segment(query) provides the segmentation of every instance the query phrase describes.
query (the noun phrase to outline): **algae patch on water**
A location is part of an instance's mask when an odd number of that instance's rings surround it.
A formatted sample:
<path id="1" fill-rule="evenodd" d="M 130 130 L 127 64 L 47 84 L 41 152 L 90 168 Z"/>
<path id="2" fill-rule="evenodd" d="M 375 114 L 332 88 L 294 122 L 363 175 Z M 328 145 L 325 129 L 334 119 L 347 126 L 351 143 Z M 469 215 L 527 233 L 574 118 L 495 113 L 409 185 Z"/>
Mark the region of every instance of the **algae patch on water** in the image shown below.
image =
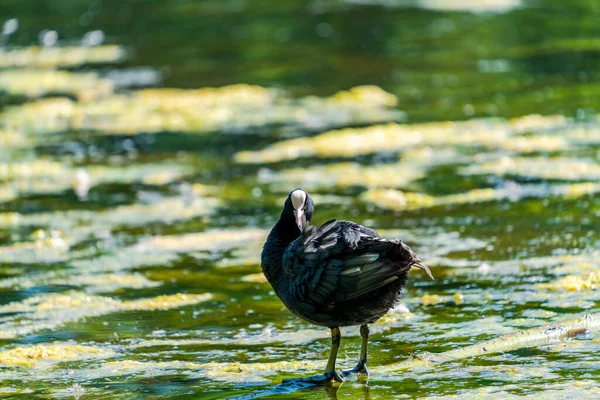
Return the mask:
<path id="1" fill-rule="evenodd" d="M 72 190 L 77 194 L 80 199 L 85 199 L 90 190 L 97 186 L 105 184 L 128 184 L 138 182 L 158 186 L 166 185 L 192 174 L 193 169 L 189 166 L 164 163 L 160 164 L 116 165 L 96 165 L 83 168 L 65 163 L 39 157 L 35 159 L 0 163 L 0 179 L 5 182 L 0 183 L 0 201 L 7 201 L 12 200 L 24 195 L 39 194 L 50 195 Z"/>
<path id="2" fill-rule="evenodd" d="M 44 231 L 42 228 L 34 232 L 34 241 L 20 242 L 0 247 L 0 262 L 7 262 L 30 263 L 40 260 L 44 260 L 48 262 L 64 261 L 67 257 L 69 248 L 69 242 L 64 238 L 63 233 L 57 230 Z"/>
<path id="3" fill-rule="evenodd" d="M 71 292 L 67 293 L 35 295 L 21 302 L 14 302 L 0 306 L 0 314 L 11 314 L 4 317 L 0 324 L 0 338 L 8 339 L 26 335 L 43 330 L 51 330 L 68 323 L 79 321 L 86 318 L 95 317 L 117 312 L 163 310 L 201 303 L 212 299 L 212 295 L 208 293 L 202 294 L 183 294 L 163 295 L 150 298 L 124 301 L 111 297 L 92 295 L 79 292 Z"/>
<path id="4" fill-rule="evenodd" d="M 48 227 L 53 231 L 60 229 L 62 239 L 66 245 L 76 243 L 90 235 L 100 235 L 122 226 L 138 226 L 152 222 L 169 223 L 205 216 L 213 212 L 220 203 L 218 199 L 212 198 L 181 196 L 174 196 L 166 197 L 158 196 L 151 199 L 149 203 L 124 205 L 95 212 L 87 210 L 71 210 L 63 212 L 50 212 L 27 214 L 12 213 L 0 214 L 0 226 L 39 226 Z M 39 247 L 43 249 L 48 246 L 26 243 L 8 246 L 0 249 L 0 254 L 10 259 L 15 252 L 21 248 L 34 248 Z M 52 250 L 57 246 L 51 246 Z"/>
<path id="5" fill-rule="evenodd" d="M 36 98 L 51 94 L 60 95 L 70 95 L 75 97 L 81 101 L 90 101 L 98 98 L 107 96 L 113 93 L 113 85 L 110 80 L 101 78 L 95 73 L 72 73 L 64 71 L 44 70 L 12 70 L 7 71 L 0 71 L 0 92 L 4 91 L 13 96 L 24 96 L 30 98 Z"/>
<path id="6" fill-rule="evenodd" d="M 360 87 L 337 93 L 330 97 L 309 97 L 298 99 L 291 98 L 281 91 L 255 86 L 239 84 L 215 88 L 189 89 L 147 89 L 127 94 L 117 94 L 89 103 L 80 103 L 65 99 L 46 99 L 9 109 L 0 117 L 7 126 L 37 135 L 63 132 L 69 130 L 80 130 L 93 131 L 105 134 L 127 134 L 171 132 L 205 133 L 217 131 L 238 132 L 271 125 L 297 127 L 314 130 L 350 124 L 371 123 L 400 120 L 403 114 L 389 107 L 395 97 L 376 87 Z"/>
<path id="7" fill-rule="evenodd" d="M 267 283 L 267 280 L 263 273 L 256 273 L 254 274 L 249 274 L 242 277 L 241 279 L 243 282 L 258 283 Z"/>
<path id="8" fill-rule="evenodd" d="M 561 278 L 551 283 L 539 284 L 535 286 L 540 289 L 555 291 L 567 291 L 574 292 L 596 290 L 600 288 L 600 272 L 593 272 L 583 275 L 569 275 Z"/>
<path id="9" fill-rule="evenodd" d="M 564 157 L 502 157 L 497 160 L 486 162 L 463 168 L 462 173 L 466 175 L 481 174 L 494 174 L 500 176 L 519 176 L 531 178 L 535 178 L 565 180 L 596 180 L 600 179 L 600 164 L 588 159 Z"/>
<path id="10" fill-rule="evenodd" d="M 480 147 L 493 149 L 502 148 L 508 151 L 525 152 L 551 150 L 559 150 L 563 139 L 550 138 L 546 136 L 518 137 L 524 132 L 540 134 L 560 128 L 575 130 L 577 126 L 571 127 L 565 118 L 554 116 L 527 116 L 512 120 L 473 120 L 462 122 L 441 122 L 407 125 L 393 124 L 369 126 L 365 128 L 348 128 L 326 132 L 313 137 L 297 138 L 279 142 L 258 151 L 242 151 L 233 156 L 238 163 L 270 163 L 302 157 L 319 157 L 323 158 L 350 157 L 385 152 L 400 152 L 424 146 L 440 147 L 445 146 Z M 512 142 L 517 136 L 519 141 Z"/>
<path id="11" fill-rule="evenodd" d="M 180 361 L 164 361 L 154 362 L 148 361 L 144 362 L 128 360 L 114 361 L 105 363 L 103 368 L 112 371 L 114 375 L 141 374 L 145 376 L 152 376 L 169 375 L 175 373 L 181 373 L 187 376 L 208 378 L 217 381 L 254 382 L 271 382 L 266 377 L 279 374 L 318 368 L 318 363 L 311 361 L 286 361 L 263 363 L 199 363 Z"/>
<path id="12" fill-rule="evenodd" d="M 33 67 L 49 68 L 64 67 L 75 67 L 87 64 L 107 64 L 121 62 L 127 58 L 128 52 L 124 47 L 116 45 L 105 45 L 101 46 L 88 47 L 80 46 L 48 47 L 34 46 L 8 49 L 0 51 L 0 67 L 6 68 Z"/>
<path id="13" fill-rule="evenodd" d="M 392 189 L 371 189 L 361 194 L 362 199 L 383 208 L 394 210 L 414 210 L 439 206 L 447 206 L 463 204 L 471 204 L 503 200 L 516 201 L 525 198 L 532 198 L 561 197 L 569 199 L 573 199 L 590 195 L 600 192 L 600 184 L 593 182 L 585 182 L 576 184 L 556 185 L 539 184 L 521 185 L 510 183 L 503 188 L 495 188 L 473 189 L 466 192 L 442 196 L 433 196 L 423 193 L 406 192 Z"/>
<path id="14" fill-rule="evenodd" d="M 271 172 L 262 169 L 258 176 L 260 182 L 275 184 L 284 184 L 288 187 L 298 187 L 302 186 L 317 187 L 342 187 L 355 186 L 378 187 L 400 187 L 422 178 L 426 174 L 422 169 L 406 163 L 398 163 L 369 166 L 363 166 L 357 163 L 347 162 L 314 167 L 290 169 L 279 172 Z"/>
<path id="15" fill-rule="evenodd" d="M 42 274 L 31 275 L 26 277 L 18 276 L 0 280 L 0 287 L 5 288 L 15 288 L 22 289 L 33 288 L 39 285 L 72 286 L 78 286 L 83 287 L 86 293 L 111 292 L 125 288 L 139 289 L 160 286 L 162 282 L 153 281 L 138 273 L 129 274 L 121 273 L 105 273 L 95 274 L 88 270 L 77 273 L 73 271 L 63 272 L 53 272 Z"/>
<path id="16" fill-rule="evenodd" d="M 261 242 L 265 239 L 267 232 L 261 229 L 248 228 L 250 229 L 232 229 L 224 230 L 216 229 L 203 232 L 182 235 L 160 236 L 152 237 L 141 240 L 135 248 L 135 251 L 144 253 L 148 252 L 152 253 L 169 252 L 190 252 L 203 250 L 208 251 L 216 251 L 238 247 L 243 245 L 246 246 L 252 242 Z"/>
<path id="17" fill-rule="evenodd" d="M 13 366 L 34 367 L 40 364 L 50 364 L 60 362 L 83 360 L 93 358 L 106 358 L 115 354 L 108 347 L 97 347 L 85 345 L 67 344 L 42 344 L 34 346 L 20 347 L 0 352 L 0 364 L 7 366 Z"/>
<path id="18" fill-rule="evenodd" d="M 224 267 L 246 265 L 254 265 L 260 257 L 260 251 L 269 231 L 253 228 L 244 229 L 214 229 L 203 232 L 182 235 L 158 236 L 142 239 L 137 245 L 132 247 L 131 252 L 143 254 L 163 254 L 186 253 L 198 259 L 206 259 L 206 252 L 227 252 L 227 255 L 214 261 L 215 266 Z"/>

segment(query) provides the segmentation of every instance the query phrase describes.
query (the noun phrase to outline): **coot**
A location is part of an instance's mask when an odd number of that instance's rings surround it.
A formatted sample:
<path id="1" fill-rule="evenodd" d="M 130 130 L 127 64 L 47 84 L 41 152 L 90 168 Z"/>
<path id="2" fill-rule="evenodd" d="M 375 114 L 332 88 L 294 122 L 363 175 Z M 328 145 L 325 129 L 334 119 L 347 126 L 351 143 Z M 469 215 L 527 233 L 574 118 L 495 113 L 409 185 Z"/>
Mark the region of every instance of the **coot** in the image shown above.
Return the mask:
<path id="1" fill-rule="evenodd" d="M 330 220 L 318 228 L 309 225 L 315 207 L 312 199 L 303 189 L 294 189 L 288 196 L 279 220 L 269 234 L 261 255 L 262 270 L 278 296 L 292 313 L 314 324 L 331 328 L 332 345 L 329 359 L 324 373 L 299 380 L 316 383 L 343 380 L 334 367 L 341 338 L 339 327 L 359 325 L 362 342 L 358 364 L 351 370 L 343 371 L 342 375 L 357 373 L 368 375 L 367 360 L 368 324 L 373 323 L 395 305 L 407 280 L 407 272 L 412 266 L 422 269 L 433 279 L 430 270 L 408 246 L 399 240 L 391 240 L 380 238 L 376 231 L 352 222 L 340 220 Z"/>

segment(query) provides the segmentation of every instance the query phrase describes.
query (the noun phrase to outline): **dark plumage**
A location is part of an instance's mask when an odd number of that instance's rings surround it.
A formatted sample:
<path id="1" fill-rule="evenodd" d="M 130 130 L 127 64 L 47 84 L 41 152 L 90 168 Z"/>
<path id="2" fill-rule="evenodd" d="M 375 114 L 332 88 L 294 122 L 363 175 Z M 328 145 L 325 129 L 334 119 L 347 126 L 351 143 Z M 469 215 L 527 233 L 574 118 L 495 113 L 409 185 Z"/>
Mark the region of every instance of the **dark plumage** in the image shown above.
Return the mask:
<path id="1" fill-rule="evenodd" d="M 276 293 L 290 311 L 309 322 L 332 329 L 333 344 L 332 351 L 325 373 L 307 379 L 313 381 L 342 380 L 335 370 L 335 359 L 340 339 L 339 326 L 360 325 L 363 342 L 359 363 L 356 368 L 347 372 L 362 372 L 368 374 L 366 367 L 366 352 L 368 332 L 367 324 L 374 322 L 385 314 L 396 303 L 407 280 L 407 272 L 412 267 L 422 268 L 431 276 L 429 270 L 409 247 L 399 240 L 389 240 L 379 237 L 376 231 L 348 221 L 330 220 L 319 228 L 308 226 L 314 210 L 313 200 L 303 189 L 296 189 L 288 196 L 280 218 L 267 238 L 261 257 L 263 271 Z"/>

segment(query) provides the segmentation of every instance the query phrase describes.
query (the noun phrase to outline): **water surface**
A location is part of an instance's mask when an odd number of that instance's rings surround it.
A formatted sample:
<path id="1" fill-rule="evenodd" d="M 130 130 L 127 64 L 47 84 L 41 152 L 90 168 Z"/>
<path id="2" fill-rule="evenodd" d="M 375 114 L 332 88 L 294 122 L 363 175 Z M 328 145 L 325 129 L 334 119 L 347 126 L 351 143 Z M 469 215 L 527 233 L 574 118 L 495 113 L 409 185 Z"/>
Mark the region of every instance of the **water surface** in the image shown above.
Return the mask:
<path id="1" fill-rule="evenodd" d="M 599 312 L 600 128 L 597 117 L 600 7 L 593 1 L 499 1 L 489 10 L 477 2 L 460 1 L 451 10 L 434 1 L 381 1 L 368 6 L 359 1 L 256 2 L 240 1 L 6 1 L 0 4 L 1 19 L 18 18 L 20 28 L 8 39 L 0 70 L 0 396 L 15 398 L 222 398 L 248 395 L 269 398 L 506 398 L 529 395 L 563 398 L 598 398 L 600 338 L 592 331 L 564 341 L 394 373 L 376 368 L 370 380 L 350 380 L 339 386 L 293 392 L 277 386 L 284 378 L 308 375 L 323 368 L 330 343 L 328 331 L 299 320 L 286 310 L 260 274 L 259 252 L 289 190 L 301 185 L 315 196 L 315 224 L 334 218 L 354 220 L 409 243 L 433 270 L 435 282 L 414 271 L 400 307 L 372 327 L 369 365 L 376 367 L 407 359 L 412 354 L 437 353 L 574 316 Z M 339 367 L 352 367 L 359 350 L 358 328 L 344 328 Z M 69 55 L 29 49 L 43 29 L 57 30 L 60 47 L 75 47 Z M 102 30 L 106 46 L 81 49 L 81 38 L 93 30 Z"/>

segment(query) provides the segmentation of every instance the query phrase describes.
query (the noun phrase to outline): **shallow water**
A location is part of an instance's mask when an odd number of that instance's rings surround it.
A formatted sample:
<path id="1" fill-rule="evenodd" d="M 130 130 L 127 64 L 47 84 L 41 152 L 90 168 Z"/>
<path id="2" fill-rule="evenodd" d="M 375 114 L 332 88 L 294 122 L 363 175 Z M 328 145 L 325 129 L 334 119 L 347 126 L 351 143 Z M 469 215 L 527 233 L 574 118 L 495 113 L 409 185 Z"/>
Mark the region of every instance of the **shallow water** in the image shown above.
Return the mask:
<path id="1" fill-rule="evenodd" d="M 413 354 L 438 353 L 575 316 L 599 313 L 600 123 L 597 116 L 599 43 L 596 30 L 600 8 L 595 2 L 457 1 L 450 10 L 445 2 L 381 0 L 367 7 L 362 1 L 260 2 L 232 1 L 174 2 L 7 1 L 0 3 L 0 16 L 19 18 L 17 33 L 0 41 L 11 46 L 0 58 L 0 397 L 23 398 L 272 398 L 508 398 L 531 394 L 551 398 L 600 398 L 599 333 L 585 331 L 567 340 L 395 372 L 384 366 L 407 359 Z M 316 225 L 337 217 L 375 226 L 383 236 L 403 238 L 427 262 L 437 279 L 432 281 L 419 271 L 413 271 L 401 305 L 372 327 L 369 363 L 374 372 L 368 381 L 351 379 L 339 386 L 304 389 L 277 386 L 283 378 L 307 375 L 323 369 L 330 342 L 328 331 L 298 320 L 284 308 L 260 273 L 259 254 L 267 233 L 278 217 L 288 190 L 300 185 L 314 195 Z M 359 348 L 358 328 L 343 328 L 339 367 L 353 367 Z M 29 47 L 42 29 L 57 29 L 61 47 L 41 50 Z M 79 39 L 93 29 L 103 29 L 109 46 L 81 48 Z"/>

